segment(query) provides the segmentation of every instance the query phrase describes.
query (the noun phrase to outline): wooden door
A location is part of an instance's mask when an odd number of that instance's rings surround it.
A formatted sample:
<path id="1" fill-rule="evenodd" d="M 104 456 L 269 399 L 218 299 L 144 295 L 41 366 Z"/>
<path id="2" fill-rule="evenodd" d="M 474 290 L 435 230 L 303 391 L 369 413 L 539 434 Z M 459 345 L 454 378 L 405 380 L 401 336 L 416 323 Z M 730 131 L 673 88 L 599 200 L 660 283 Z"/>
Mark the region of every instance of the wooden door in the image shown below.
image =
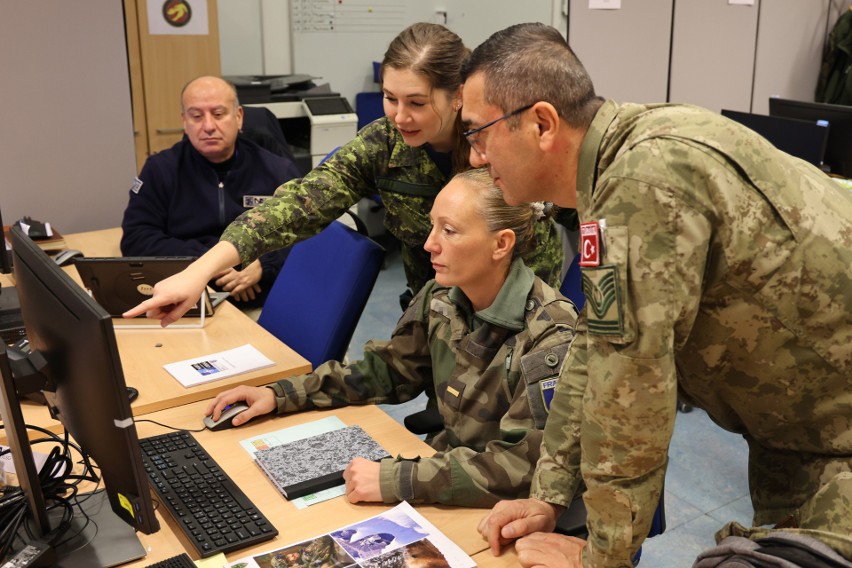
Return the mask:
<path id="1" fill-rule="evenodd" d="M 147 126 L 144 97 L 144 87 L 142 76 L 139 34 L 139 27 L 137 13 L 137 0 L 124 0 L 124 12 L 128 61 L 132 107 L 132 113 L 135 153 L 137 172 L 140 171 L 149 154 Z"/>
<path id="2" fill-rule="evenodd" d="M 189 80 L 202 75 L 221 76 L 217 5 L 216 0 L 182 0 L 191 7 L 206 2 L 208 21 L 206 35 L 152 34 L 149 24 L 148 3 L 157 3 L 158 9 L 165 4 L 165 0 L 125 0 L 127 9 L 126 22 L 128 29 L 128 53 L 132 60 L 133 54 L 131 27 L 135 16 L 136 32 L 138 39 L 138 75 L 134 81 L 133 66 L 131 62 L 131 85 L 141 84 L 141 101 L 134 95 L 134 120 L 144 121 L 144 134 L 137 136 L 137 158 L 142 157 L 139 148 L 147 146 L 144 157 L 171 146 L 181 138 L 183 132 L 180 114 L 180 91 Z M 137 122 L 137 130 L 143 130 L 142 125 Z M 139 103 L 144 107 L 137 112 Z"/>

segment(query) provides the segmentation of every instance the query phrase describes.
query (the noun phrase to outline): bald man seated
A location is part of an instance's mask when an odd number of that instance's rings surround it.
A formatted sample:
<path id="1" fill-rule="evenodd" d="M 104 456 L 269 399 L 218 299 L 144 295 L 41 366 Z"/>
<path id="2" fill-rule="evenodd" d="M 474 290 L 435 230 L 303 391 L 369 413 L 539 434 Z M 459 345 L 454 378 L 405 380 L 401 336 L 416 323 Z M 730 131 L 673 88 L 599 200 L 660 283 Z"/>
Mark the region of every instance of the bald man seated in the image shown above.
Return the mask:
<path id="1" fill-rule="evenodd" d="M 243 113 L 234 86 L 221 78 L 206 76 L 191 80 L 181 91 L 181 114 L 185 136 L 173 146 L 150 156 L 130 188 L 129 199 L 122 223 L 121 251 L 124 256 L 199 256 L 216 244 L 225 228 L 239 215 L 273 193 L 279 185 L 300 175 L 292 160 L 268 151 L 242 135 Z M 260 307 L 283 264 L 289 249 L 264 255 L 246 267 L 233 267 L 215 277 L 211 283 L 214 288 L 231 293 L 231 300 L 244 309 Z"/>

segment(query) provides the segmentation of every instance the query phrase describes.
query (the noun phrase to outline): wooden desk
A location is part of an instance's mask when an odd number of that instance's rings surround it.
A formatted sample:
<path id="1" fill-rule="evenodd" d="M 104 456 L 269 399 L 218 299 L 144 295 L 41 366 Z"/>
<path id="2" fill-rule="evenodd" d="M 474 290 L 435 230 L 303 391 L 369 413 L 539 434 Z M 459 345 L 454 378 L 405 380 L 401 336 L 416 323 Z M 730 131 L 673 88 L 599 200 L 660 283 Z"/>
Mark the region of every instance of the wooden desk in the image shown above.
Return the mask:
<path id="1" fill-rule="evenodd" d="M 375 515 L 393 506 L 380 504 L 352 504 L 340 497 L 299 510 L 282 496 L 239 444 L 240 440 L 336 414 L 347 425 L 359 424 L 392 455 L 402 455 L 407 457 L 432 455 L 435 451 L 376 406 L 353 406 L 334 410 L 305 412 L 281 417 L 268 417 L 239 428 L 216 432 L 206 431 L 193 434 L 218 463 L 277 528 L 280 534 L 274 539 L 227 555 L 229 561 L 275 549 L 319 535 Z M 486 549 L 486 544 L 476 530 L 477 523 L 487 511 L 483 509 L 468 509 L 438 506 L 418 506 L 417 510 L 471 556 Z M 193 557 L 192 548 L 183 545 L 170 514 L 157 511 L 161 530 L 151 535 L 138 534 L 148 554 L 146 558 L 128 566 L 137 568 L 186 551 Z M 186 428 L 200 427 L 205 401 L 157 412 L 147 417 L 172 426 Z M 148 423 L 137 423 L 138 434 L 142 437 L 164 433 L 163 427 Z"/>
<path id="2" fill-rule="evenodd" d="M 486 549 L 475 554 L 471 555 L 478 566 L 492 568 L 515 568 L 519 566 L 517 554 L 513 546 L 504 550 L 502 554 L 497 557 L 493 556 L 490 550 Z"/>
<path id="3" fill-rule="evenodd" d="M 311 372 L 310 363 L 228 302 L 223 302 L 217 309 L 215 315 L 207 320 L 203 329 L 116 329 L 115 333 L 126 384 L 139 390 L 139 398 L 131 405 L 135 416 L 214 397 L 218 393 L 240 384 L 264 385 L 281 378 Z M 274 361 L 275 365 L 252 372 L 188 388 L 184 387 L 163 368 L 165 364 L 239 347 L 249 342 L 266 356 Z M 65 235 L 67 246 L 84 251 L 87 256 L 120 256 L 119 247 L 121 228 Z M 62 432 L 62 424 L 50 418 L 47 407 L 26 401 L 23 407 L 26 422 L 57 432 Z M 67 271 L 76 281 L 80 282 L 76 269 L 69 267 Z M 0 441 L 6 438 L 3 429 L 0 433 Z"/>
<path id="4" fill-rule="evenodd" d="M 120 241 L 122 234 L 122 229 L 119 227 L 95 231 L 76 233 L 65 235 L 65 240 L 67 248 L 81 250 L 86 256 L 101 257 L 111 257 L 122 256 L 120 249 Z"/>

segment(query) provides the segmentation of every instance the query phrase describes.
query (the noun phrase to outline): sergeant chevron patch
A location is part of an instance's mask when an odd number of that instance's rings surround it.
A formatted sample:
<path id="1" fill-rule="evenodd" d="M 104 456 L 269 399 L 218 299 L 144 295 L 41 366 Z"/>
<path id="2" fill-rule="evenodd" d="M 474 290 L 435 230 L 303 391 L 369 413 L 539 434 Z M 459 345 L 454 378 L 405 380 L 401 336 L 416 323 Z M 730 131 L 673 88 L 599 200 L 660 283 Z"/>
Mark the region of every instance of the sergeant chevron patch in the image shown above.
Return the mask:
<path id="1" fill-rule="evenodd" d="M 599 267 L 583 267 L 582 272 L 582 285 L 587 304 L 588 329 L 590 333 L 601 335 L 624 335 L 624 325 L 622 313 L 621 291 L 619 285 L 617 265 L 604 265 Z"/>

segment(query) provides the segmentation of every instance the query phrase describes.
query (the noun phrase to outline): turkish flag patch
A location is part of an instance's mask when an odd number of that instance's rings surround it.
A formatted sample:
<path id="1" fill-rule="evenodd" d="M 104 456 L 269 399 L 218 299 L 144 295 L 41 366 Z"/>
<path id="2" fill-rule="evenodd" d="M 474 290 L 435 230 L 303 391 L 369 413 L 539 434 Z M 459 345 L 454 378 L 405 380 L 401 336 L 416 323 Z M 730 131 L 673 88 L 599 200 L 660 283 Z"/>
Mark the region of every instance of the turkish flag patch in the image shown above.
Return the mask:
<path id="1" fill-rule="evenodd" d="M 580 224 L 580 266 L 595 267 L 600 265 L 600 236 L 599 223 L 596 221 Z"/>

